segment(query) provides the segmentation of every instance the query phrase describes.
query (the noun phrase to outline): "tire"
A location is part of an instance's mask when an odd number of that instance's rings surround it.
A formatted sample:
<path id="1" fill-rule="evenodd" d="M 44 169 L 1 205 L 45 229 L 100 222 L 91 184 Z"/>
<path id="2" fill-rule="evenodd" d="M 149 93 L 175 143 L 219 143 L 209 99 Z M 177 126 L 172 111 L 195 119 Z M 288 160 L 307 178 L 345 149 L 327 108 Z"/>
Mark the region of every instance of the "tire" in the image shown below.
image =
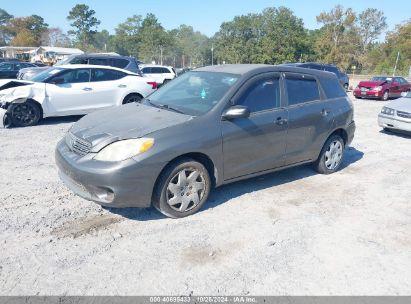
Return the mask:
<path id="1" fill-rule="evenodd" d="M 316 171 L 322 174 L 330 174 L 336 172 L 342 164 L 344 155 L 344 141 L 342 137 L 338 135 L 332 135 L 325 143 L 317 160 L 314 165 Z"/>
<path id="2" fill-rule="evenodd" d="M 31 100 L 27 100 L 26 102 L 22 103 L 16 103 L 11 105 L 8 110 L 11 122 L 12 125 L 18 127 L 23 127 L 34 126 L 39 122 L 42 117 L 42 112 L 41 108 L 35 101 Z"/>
<path id="3" fill-rule="evenodd" d="M 162 84 L 163 85 L 167 84 L 170 80 L 171 79 L 165 79 Z"/>
<path id="4" fill-rule="evenodd" d="M 386 101 L 389 99 L 389 92 L 387 89 L 385 92 L 384 90 L 383 96 L 382 94 L 381 100 Z"/>
<path id="5" fill-rule="evenodd" d="M 156 184 L 153 195 L 153 205 L 158 211 L 167 216 L 173 218 L 182 218 L 194 214 L 203 206 L 207 199 L 211 189 L 211 182 L 209 174 L 206 168 L 201 163 L 189 158 L 182 158 L 171 164 L 162 172 Z"/>
<path id="6" fill-rule="evenodd" d="M 362 99 L 362 97 L 358 96 L 353 96 L 357 99 Z"/>
<path id="7" fill-rule="evenodd" d="M 346 91 L 348 91 L 349 87 L 349 86 L 346 82 L 343 86 Z"/>
<path id="8" fill-rule="evenodd" d="M 134 93 L 127 95 L 124 99 L 122 104 L 126 104 L 136 102 L 141 102 L 143 98 L 140 94 Z"/>

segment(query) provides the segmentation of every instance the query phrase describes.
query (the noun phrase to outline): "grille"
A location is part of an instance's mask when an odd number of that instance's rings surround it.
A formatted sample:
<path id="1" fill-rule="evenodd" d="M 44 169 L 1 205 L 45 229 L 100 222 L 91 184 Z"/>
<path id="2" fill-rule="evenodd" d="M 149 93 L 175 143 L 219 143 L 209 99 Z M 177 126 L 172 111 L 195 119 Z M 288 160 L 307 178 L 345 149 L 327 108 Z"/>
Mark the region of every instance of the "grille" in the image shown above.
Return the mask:
<path id="1" fill-rule="evenodd" d="M 80 155 L 85 155 L 90 152 L 91 147 L 91 143 L 78 137 L 71 133 L 68 133 L 66 139 L 67 144 L 72 151 Z"/>
<path id="2" fill-rule="evenodd" d="M 411 119 L 411 113 L 401 111 L 397 111 L 397 116 L 404 118 L 408 118 Z"/>

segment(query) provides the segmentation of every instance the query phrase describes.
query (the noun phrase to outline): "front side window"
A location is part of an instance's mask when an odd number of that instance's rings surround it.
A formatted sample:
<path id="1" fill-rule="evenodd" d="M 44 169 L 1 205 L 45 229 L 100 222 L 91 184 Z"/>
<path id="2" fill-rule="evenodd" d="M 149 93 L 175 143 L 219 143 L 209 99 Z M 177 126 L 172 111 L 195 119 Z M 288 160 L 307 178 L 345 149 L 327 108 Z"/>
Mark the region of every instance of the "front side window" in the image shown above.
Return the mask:
<path id="1" fill-rule="evenodd" d="M 122 78 L 127 75 L 126 74 L 122 72 L 113 70 L 105 69 L 93 69 L 92 72 L 91 80 L 92 82 L 109 81 L 117 80 Z"/>
<path id="2" fill-rule="evenodd" d="M 151 68 L 147 67 L 144 67 L 142 70 L 142 72 L 147 74 L 151 73 Z"/>
<path id="3" fill-rule="evenodd" d="M 13 70 L 13 64 L 7 63 L 2 63 L 0 66 L 0 70 L 6 71 L 10 71 Z"/>
<path id="4" fill-rule="evenodd" d="M 55 77 L 51 78 L 48 82 L 53 82 L 53 79 L 55 79 L 59 78 L 64 79 L 58 84 L 75 83 L 80 83 L 89 82 L 90 78 L 90 69 L 70 69 L 65 72 L 55 76 Z"/>
<path id="5" fill-rule="evenodd" d="M 311 101 L 319 100 L 320 98 L 319 90 L 317 82 L 313 77 L 305 75 L 287 75 L 285 81 L 287 90 L 288 98 L 288 105 L 295 105 Z"/>
<path id="6" fill-rule="evenodd" d="M 280 85 L 279 78 L 272 78 L 268 79 L 262 79 L 255 82 L 245 93 L 238 103 L 238 104 L 249 107 L 250 112 L 257 112 L 271 109 L 280 107 Z"/>
<path id="7" fill-rule="evenodd" d="M 187 72 L 153 93 L 149 97 L 149 104 L 156 106 L 165 108 L 169 107 L 188 115 L 198 116 L 207 112 L 213 108 L 222 98 L 240 77 L 240 75 L 228 73 L 210 72 Z"/>

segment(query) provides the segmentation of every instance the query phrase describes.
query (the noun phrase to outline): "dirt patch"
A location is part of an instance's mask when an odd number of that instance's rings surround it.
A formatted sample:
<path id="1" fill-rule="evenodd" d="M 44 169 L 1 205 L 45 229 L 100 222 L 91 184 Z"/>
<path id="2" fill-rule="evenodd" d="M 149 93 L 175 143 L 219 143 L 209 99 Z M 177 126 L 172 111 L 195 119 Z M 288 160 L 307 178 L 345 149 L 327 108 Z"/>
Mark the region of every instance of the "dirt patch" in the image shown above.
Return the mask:
<path id="1" fill-rule="evenodd" d="M 77 238 L 84 235 L 94 233 L 100 230 L 104 229 L 113 224 L 120 222 L 123 219 L 109 215 L 102 215 L 100 216 L 96 216 L 89 218 L 83 218 L 66 223 L 62 226 L 54 229 L 51 233 L 53 235 L 62 238 L 66 237 Z"/>

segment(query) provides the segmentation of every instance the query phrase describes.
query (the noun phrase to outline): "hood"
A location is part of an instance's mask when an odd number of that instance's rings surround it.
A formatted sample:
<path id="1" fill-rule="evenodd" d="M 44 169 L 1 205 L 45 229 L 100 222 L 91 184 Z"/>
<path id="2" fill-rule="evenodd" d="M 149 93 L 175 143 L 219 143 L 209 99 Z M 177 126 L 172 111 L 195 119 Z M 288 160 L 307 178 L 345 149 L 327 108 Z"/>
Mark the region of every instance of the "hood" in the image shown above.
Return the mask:
<path id="1" fill-rule="evenodd" d="M 36 83 L 30 82 L 17 82 L 13 81 L 8 84 L 2 86 L 0 90 L 0 102 L 5 103 L 10 103 L 20 99 L 24 99 L 22 102 L 26 99 L 31 98 L 41 103 L 45 97 L 45 93 L 44 84 L 40 83 Z"/>
<path id="2" fill-rule="evenodd" d="M 402 97 L 402 98 L 397 99 L 390 102 L 386 104 L 386 107 L 397 110 L 405 112 L 411 113 L 411 98 Z"/>
<path id="3" fill-rule="evenodd" d="M 29 84 L 33 84 L 33 82 L 27 81 L 18 80 L 14 79 L 2 79 L 4 80 L 0 80 L 0 91 L 15 87 L 29 85 Z"/>
<path id="4" fill-rule="evenodd" d="M 84 117 L 74 124 L 70 131 L 74 135 L 91 143 L 93 152 L 97 152 L 106 145 L 110 143 L 121 139 L 136 138 L 142 137 L 154 132 L 180 124 L 181 124 L 193 118 L 191 116 L 140 104 L 132 103 L 123 106 L 110 108 L 92 113 Z"/>
<path id="5" fill-rule="evenodd" d="M 386 83 L 386 81 L 361 81 L 359 84 L 359 86 L 366 87 L 375 87 L 380 86 Z"/>

